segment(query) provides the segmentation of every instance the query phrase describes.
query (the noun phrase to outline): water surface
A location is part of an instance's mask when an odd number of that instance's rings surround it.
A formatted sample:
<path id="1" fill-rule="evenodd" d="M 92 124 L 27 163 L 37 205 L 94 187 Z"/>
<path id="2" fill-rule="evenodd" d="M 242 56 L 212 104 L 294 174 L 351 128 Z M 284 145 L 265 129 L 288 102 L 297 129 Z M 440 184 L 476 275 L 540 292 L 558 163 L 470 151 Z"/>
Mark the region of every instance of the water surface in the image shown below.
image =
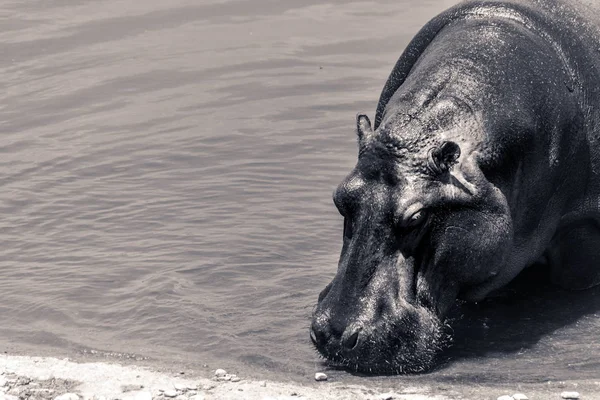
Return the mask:
<path id="1" fill-rule="evenodd" d="M 67 355 L 93 351 L 135 354 L 158 362 L 225 367 L 253 377 L 267 373 L 304 380 L 325 367 L 309 344 L 308 325 L 318 293 L 334 276 L 341 243 L 341 220 L 331 201 L 332 190 L 352 167 L 356 158 L 354 119 L 359 110 L 373 114 L 378 95 L 396 59 L 415 32 L 435 14 L 454 4 L 455 0 L 299 1 L 253 0 L 153 1 L 4 1 L 0 3 L 0 213 L 0 351 Z M 600 327 L 598 291 L 583 294 L 542 295 L 553 308 L 532 300 L 527 308 L 510 301 L 472 306 L 456 312 L 458 339 L 448 363 L 435 373 L 410 379 L 425 382 L 539 382 L 551 379 L 590 379 L 597 377 L 600 348 L 596 339 Z M 361 380 L 338 370 L 330 373 L 345 381 Z"/>

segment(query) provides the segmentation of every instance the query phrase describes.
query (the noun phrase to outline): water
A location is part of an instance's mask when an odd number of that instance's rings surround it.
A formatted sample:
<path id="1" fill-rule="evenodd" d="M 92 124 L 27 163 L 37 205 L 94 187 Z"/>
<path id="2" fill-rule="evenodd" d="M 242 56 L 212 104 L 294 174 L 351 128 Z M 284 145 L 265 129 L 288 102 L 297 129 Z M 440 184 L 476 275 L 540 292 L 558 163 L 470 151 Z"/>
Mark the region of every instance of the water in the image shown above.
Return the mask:
<path id="1" fill-rule="evenodd" d="M 426 21 L 456 1 L 247 0 L 153 1 L 11 1 L 0 2 L 0 133 L 0 317 L 0 351 L 68 355 L 91 351 L 125 353 L 150 358 L 156 363 L 233 368 L 240 373 L 309 379 L 314 370 L 325 368 L 309 344 L 308 325 L 318 293 L 334 275 L 341 244 L 341 221 L 331 201 L 331 191 L 355 163 L 354 117 L 359 110 L 373 114 L 382 85 L 405 44 Z M 424 381 L 472 382 L 541 381 L 548 379 L 593 379 L 598 371 L 599 290 L 579 294 L 546 294 L 526 307 L 507 300 L 457 310 L 457 341 L 449 362 L 435 373 L 410 379 Z M 347 375 L 345 381 L 362 379 Z"/>

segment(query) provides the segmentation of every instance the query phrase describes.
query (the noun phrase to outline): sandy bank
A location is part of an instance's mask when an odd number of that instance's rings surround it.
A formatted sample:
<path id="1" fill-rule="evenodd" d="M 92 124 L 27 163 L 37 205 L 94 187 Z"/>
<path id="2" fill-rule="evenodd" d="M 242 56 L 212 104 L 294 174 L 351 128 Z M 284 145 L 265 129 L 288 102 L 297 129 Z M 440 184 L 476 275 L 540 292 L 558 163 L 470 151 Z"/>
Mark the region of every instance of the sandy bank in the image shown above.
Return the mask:
<path id="1" fill-rule="evenodd" d="M 385 392 L 358 386 L 352 386 L 329 382 L 315 382 L 315 386 L 305 386 L 297 384 L 267 381 L 249 381 L 242 378 L 239 382 L 220 381 L 198 377 L 190 377 L 154 371 L 148 368 L 99 362 L 89 363 L 76 363 L 68 360 L 44 357 L 12 356 L 2 355 L 0 359 L 0 399 L 54 399 L 58 396 L 68 393 L 77 394 L 80 399 L 114 399 L 131 400 L 164 399 L 173 398 L 178 400 L 225 399 L 324 399 L 386 399 L 409 400 L 446 400 L 451 398 L 445 396 L 422 393 L 425 389 L 413 389 L 413 393 Z"/>

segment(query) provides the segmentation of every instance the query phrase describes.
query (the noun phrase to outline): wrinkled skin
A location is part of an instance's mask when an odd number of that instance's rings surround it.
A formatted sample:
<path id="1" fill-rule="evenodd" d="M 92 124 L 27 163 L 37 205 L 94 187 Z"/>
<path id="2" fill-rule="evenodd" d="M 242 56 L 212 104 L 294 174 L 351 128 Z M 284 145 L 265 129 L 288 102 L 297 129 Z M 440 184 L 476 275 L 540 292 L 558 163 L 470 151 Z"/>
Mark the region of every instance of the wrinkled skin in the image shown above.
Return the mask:
<path id="1" fill-rule="evenodd" d="M 548 272 L 557 284 L 576 290 L 600 283 L 600 269 L 595 261 L 600 257 L 600 147 L 596 144 L 600 122 L 600 64 L 598 32 L 583 16 L 591 14 L 582 9 L 558 7 L 556 1 L 469 1 L 436 17 L 417 34 L 397 63 L 380 97 L 374 128 L 364 114 L 357 117 L 359 155 L 356 166 L 334 191 L 333 201 L 344 218 L 343 246 L 335 279 L 320 293 L 311 328 L 311 338 L 318 351 L 332 362 L 362 372 L 397 373 L 425 371 L 434 365 L 435 356 L 447 341 L 444 325 L 445 314 L 458 298 L 476 302 L 512 280 L 520 271 L 542 258 L 547 260 Z"/>

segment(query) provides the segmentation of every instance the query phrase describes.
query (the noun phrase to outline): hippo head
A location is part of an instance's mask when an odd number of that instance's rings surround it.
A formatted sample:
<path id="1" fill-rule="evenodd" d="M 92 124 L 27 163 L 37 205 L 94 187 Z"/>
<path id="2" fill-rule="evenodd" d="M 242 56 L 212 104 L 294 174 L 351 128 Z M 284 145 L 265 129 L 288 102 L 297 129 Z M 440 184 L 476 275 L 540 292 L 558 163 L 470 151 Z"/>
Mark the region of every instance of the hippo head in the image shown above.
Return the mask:
<path id="1" fill-rule="evenodd" d="M 336 275 L 331 283 L 320 293 L 313 317 L 310 336 L 319 353 L 335 364 L 360 372 L 371 373 L 403 373 L 424 371 L 432 367 L 435 357 L 446 341 L 444 317 L 458 297 L 477 301 L 490 291 L 512 279 L 514 272 L 503 270 L 512 239 L 512 224 L 505 198 L 499 190 L 486 179 L 477 162 L 478 149 L 469 148 L 467 139 L 460 145 L 462 135 L 450 133 L 431 135 L 428 131 L 396 119 L 383 123 L 373 132 L 369 118 L 360 114 L 357 118 L 359 153 L 357 165 L 335 190 L 333 200 L 344 219 L 343 246 Z"/>

